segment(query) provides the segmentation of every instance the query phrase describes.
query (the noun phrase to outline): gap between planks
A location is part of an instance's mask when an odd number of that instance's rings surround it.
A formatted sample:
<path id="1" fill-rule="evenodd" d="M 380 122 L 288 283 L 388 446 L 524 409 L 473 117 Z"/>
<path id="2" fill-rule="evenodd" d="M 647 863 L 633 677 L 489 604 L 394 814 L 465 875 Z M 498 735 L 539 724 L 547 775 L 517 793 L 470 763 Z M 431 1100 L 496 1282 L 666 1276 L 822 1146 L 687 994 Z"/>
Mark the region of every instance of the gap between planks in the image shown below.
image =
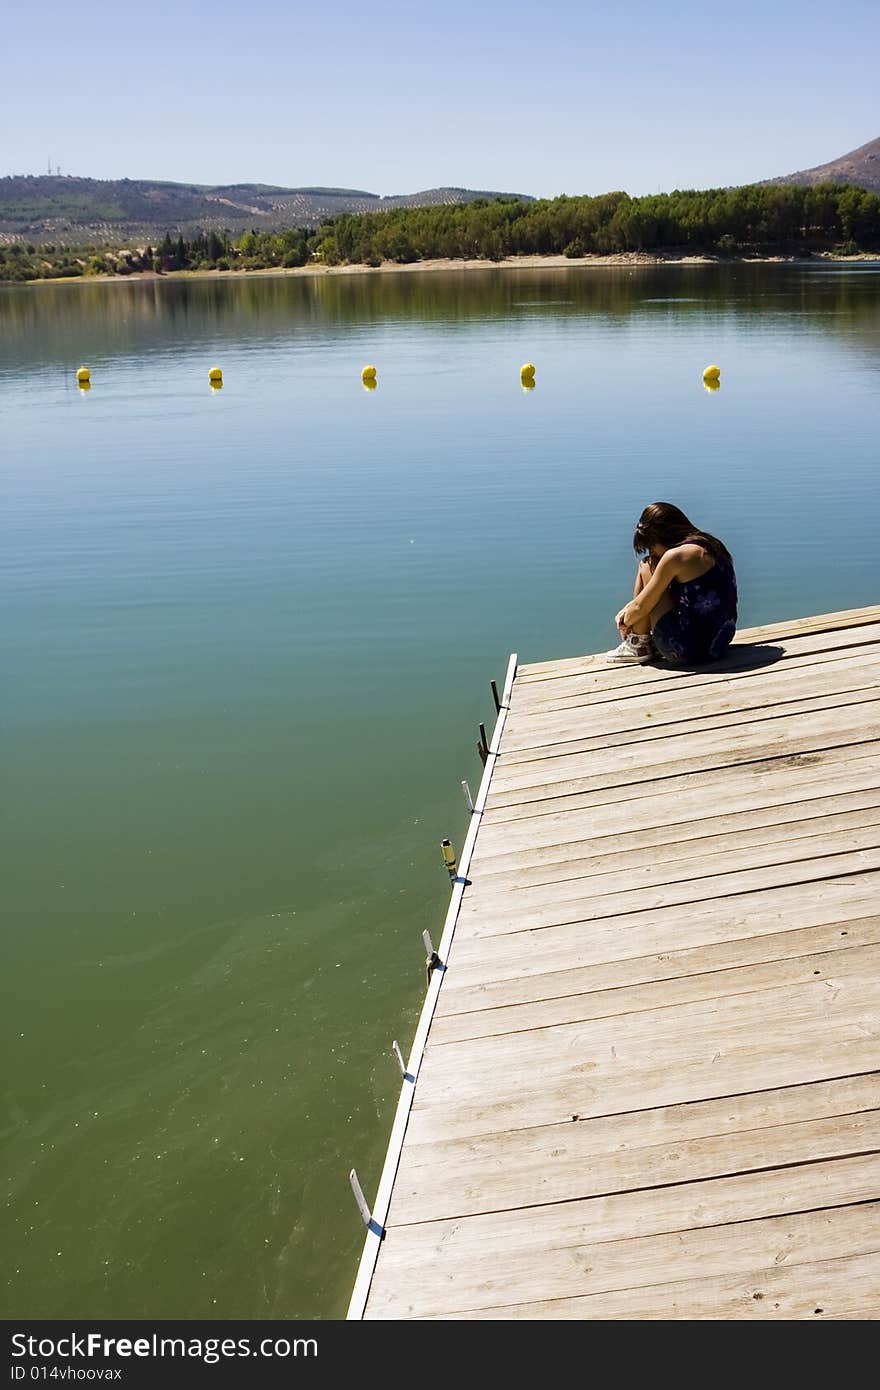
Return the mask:
<path id="1" fill-rule="evenodd" d="M 842 633 L 853 627 L 866 627 L 880 621 L 880 605 L 870 605 L 866 607 L 782 621 L 740 629 L 733 639 L 732 648 L 767 641 L 793 639 L 806 635 Z M 595 653 L 573 658 L 562 658 L 541 663 L 524 663 L 518 667 L 518 678 L 527 680 L 540 679 L 562 668 L 578 670 L 586 663 L 602 663 L 605 655 Z"/>
<path id="2" fill-rule="evenodd" d="M 799 1252 L 801 1260 L 874 1253 L 880 1244 L 876 1165 L 870 1157 L 819 1164 L 805 1176 L 804 1170 L 788 1170 L 667 1189 L 638 1204 L 629 1197 L 600 1198 L 538 1210 L 530 1222 L 506 1213 L 389 1232 L 371 1296 L 373 1315 L 406 1317 L 609 1291 L 615 1288 L 657 1284 L 674 1269 L 679 1278 L 728 1276 L 740 1270 L 777 1264 Z"/>

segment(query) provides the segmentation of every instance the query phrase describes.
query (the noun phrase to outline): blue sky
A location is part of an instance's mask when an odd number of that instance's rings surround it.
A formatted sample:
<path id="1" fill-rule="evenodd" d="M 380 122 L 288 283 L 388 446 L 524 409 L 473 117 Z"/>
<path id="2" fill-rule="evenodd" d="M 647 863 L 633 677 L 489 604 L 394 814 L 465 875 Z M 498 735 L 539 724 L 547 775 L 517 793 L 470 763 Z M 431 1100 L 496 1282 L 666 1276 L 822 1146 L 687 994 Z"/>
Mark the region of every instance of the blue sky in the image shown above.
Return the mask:
<path id="1" fill-rule="evenodd" d="M 216 183 L 245 181 L 356 187 L 387 194 L 447 184 L 549 195 L 624 189 L 632 193 L 748 182 L 824 162 L 880 135 L 880 5 L 859 0 L 742 2 L 727 8 L 678 3 L 497 3 L 407 3 L 303 5 L 264 0 L 70 6 L 47 0 L 34 13 L 19 5 L 5 15 L 0 97 L 0 174 L 45 172 L 48 157 L 68 174 Z"/>

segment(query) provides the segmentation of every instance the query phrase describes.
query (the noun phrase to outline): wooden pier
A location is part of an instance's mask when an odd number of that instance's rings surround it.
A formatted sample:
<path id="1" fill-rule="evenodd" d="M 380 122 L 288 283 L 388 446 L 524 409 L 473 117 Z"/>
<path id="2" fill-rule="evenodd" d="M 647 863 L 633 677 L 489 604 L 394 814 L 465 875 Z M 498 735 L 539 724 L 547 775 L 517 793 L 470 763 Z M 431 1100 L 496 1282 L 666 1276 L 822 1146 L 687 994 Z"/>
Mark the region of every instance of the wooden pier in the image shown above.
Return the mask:
<path id="1" fill-rule="evenodd" d="M 785 622 L 742 632 L 724 659 L 704 668 L 618 667 L 594 655 L 511 669 L 439 951 L 411 1056 L 349 1313 L 353 1318 L 797 1319 L 880 1318 L 880 607 Z"/>

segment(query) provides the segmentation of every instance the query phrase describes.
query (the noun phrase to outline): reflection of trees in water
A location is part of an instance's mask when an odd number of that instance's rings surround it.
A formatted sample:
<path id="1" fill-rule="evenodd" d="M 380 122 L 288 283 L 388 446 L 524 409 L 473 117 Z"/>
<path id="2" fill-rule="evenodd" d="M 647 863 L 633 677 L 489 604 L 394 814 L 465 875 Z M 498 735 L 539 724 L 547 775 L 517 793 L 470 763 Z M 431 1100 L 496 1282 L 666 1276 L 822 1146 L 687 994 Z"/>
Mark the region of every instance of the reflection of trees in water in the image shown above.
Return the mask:
<path id="1" fill-rule="evenodd" d="M 120 354 L 158 354 L 182 348 L 217 347 L 218 336 L 235 343 L 294 340 L 300 331 L 403 322 L 423 323 L 454 332 L 489 321 L 522 321 L 531 315 L 562 320 L 596 315 L 612 322 L 632 318 L 689 320 L 710 313 L 730 324 L 757 319 L 770 312 L 859 343 L 860 350 L 880 353 L 877 330 L 879 277 L 873 267 L 738 264 L 727 266 L 517 268 L 194 280 L 156 280 L 8 288 L 0 290 L 0 364 L 13 366 L 98 360 Z"/>

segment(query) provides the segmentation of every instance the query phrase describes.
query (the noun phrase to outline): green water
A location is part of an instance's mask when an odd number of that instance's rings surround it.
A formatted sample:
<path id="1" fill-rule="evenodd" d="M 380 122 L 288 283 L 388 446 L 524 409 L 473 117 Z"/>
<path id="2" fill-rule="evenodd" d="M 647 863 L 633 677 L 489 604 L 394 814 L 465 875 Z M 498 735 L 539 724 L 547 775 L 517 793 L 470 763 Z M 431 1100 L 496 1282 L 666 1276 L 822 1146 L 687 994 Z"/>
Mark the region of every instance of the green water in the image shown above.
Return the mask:
<path id="1" fill-rule="evenodd" d="M 617 641 L 610 617 L 630 594 L 632 524 L 646 501 L 671 499 L 728 542 L 738 563 L 742 625 L 875 602 L 880 388 L 880 266 L 734 266 L 718 268 L 555 270 L 0 288 L 0 426 L 4 693 L 3 1270 L 6 1316 L 263 1318 L 343 1315 L 363 1238 L 346 1176 L 353 1163 L 373 1197 L 400 1085 L 389 1042 L 409 1044 L 424 990 L 422 928 L 440 929 L 449 892 L 437 842 L 465 834 L 460 778 L 480 781 L 474 742 L 512 649 L 526 662 L 600 649 Z M 700 372 L 711 361 L 723 367 L 721 391 L 704 391 Z M 519 365 L 536 363 L 536 390 L 521 389 Z M 375 362 L 379 389 L 365 392 L 359 370 Z M 86 361 L 93 389 L 79 393 L 73 371 Z M 222 365 L 224 389 L 210 393 L 207 369 Z"/>

